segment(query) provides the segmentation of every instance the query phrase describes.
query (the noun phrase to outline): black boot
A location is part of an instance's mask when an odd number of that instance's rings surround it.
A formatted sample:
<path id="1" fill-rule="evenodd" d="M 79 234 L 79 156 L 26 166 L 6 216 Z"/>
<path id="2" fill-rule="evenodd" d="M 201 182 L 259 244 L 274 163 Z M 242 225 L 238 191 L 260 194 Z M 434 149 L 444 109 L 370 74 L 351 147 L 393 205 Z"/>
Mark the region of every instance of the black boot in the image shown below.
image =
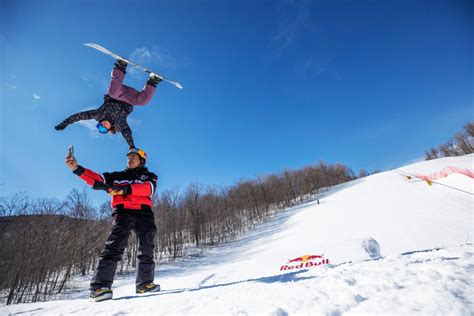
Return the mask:
<path id="1" fill-rule="evenodd" d="M 136 293 L 139 294 L 151 292 L 157 292 L 161 289 L 159 284 L 156 284 L 152 282 L 149 283 L 145 285 L 136 288 Z"/>
<path id="2" fill-rule="evenodd" d="M 59 130 L 64 130 L 69 124 L 66 120 L 62 122 L 56 126 L 55 127 L 56 130 L 61 131 Z"/>
<path id="3" fill-rule="evenodd" d="M 121 59 L 117 59 L 114 65 L 115 67 L 116 68 L 125 74 L 126 72 L 126 68 L 128 64 L 127 62 Z"/>
<path id="4" fill-rule="evenodd" d="M 113 293 L 111 289 L 107 288 L 100 288 L 90 292 L 90 300 L 93 301 L 98 302 L 106 300 L 112 299 L 113 295 Z"/>
<path id="5" fill-rule="evenodd" d="M 152 85 L 152 86 L 156 87 L 158 83 L 159 83 L 163 80 L 162 79 L 153 73 L 151 73 L 147 82 L 148 85 Z"/>

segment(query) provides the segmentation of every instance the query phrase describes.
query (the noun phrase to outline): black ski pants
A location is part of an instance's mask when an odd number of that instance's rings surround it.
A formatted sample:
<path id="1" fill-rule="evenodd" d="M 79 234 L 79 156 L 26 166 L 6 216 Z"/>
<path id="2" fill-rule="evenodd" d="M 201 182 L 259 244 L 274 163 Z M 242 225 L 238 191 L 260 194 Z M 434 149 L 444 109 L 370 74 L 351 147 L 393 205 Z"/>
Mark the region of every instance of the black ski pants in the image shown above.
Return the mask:
<path id="1" fill-rule="evenodd" d="M 108 238 L 104 249 L 101 253 L 97 269 L 90 285 L 90 290 L 93 291 L 99 288 L 111 288 L 113 281 L 118 261 L 121 259 L 127 244 L 130 231 L 132 228 L 138 237 L 139 243 L 138 266 L 136 274 L 136 287 L 139 288 L 144 285 L 153 282 L 155 265 L 153 257 L 154 253 L 154 239 L 156 232 L 153 213 L 140 214 L 139 211 L 124 211 L 114 215 L 112 230 Z"/>

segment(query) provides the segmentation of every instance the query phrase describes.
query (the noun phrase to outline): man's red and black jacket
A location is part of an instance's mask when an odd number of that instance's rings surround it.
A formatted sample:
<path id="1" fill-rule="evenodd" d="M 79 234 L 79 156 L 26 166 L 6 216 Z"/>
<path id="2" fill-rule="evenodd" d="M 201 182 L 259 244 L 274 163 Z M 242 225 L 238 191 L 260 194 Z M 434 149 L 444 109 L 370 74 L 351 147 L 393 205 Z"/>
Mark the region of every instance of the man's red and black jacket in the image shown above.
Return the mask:
<path id="1" fill-rule="evenodd" d="M 111 203 L 112 207 L 114 213 L 121 210 L 127 210 L 148 212 L 152 212 L 152 197 L 156 189 L 157 183 L 157 175 L 151 172 L 149 172 L 147 168 L 143 166 L 133 169 L 127 169 L 123 171 L 107 173 L 107 172 L 100 174 L 80 166 L 73 172 L 91 186 L 93 186 L 96 181 L 115 186 L 123 186 L 130 185 L 131 189 L 131 193 L 125 196 L 121 195 L 113 195 Z"/>

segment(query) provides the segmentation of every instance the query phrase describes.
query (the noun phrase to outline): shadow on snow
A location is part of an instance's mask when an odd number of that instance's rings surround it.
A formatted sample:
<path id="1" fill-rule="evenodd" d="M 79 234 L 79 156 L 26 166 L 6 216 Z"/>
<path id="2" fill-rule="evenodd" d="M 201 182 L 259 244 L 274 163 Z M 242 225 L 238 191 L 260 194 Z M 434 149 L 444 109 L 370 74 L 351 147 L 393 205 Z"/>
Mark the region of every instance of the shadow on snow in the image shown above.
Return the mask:
<path id="1" fill-rule="evenodd" d="M 185 292 L 189 292 L 198 291 L 241 284 L 249 282 L 256 282 L 268 284 L 277 283 L 282 283 L 295 282 L 317 278 L 314 276 L 301 276 L 300 274 L 308 271 L 307 268 L 306 270 L 302 270 L 279 275 L 258 278 L 238 281 L 220 284 L 211 285 L 205 286 L 200 286 L 193 288 L 180 289 L 163 291 L 155 293 L 151 293 L 148 295 L 140 296 L 136 295 L 132 296 L 127 296 L 114 299 L 112 300 L 123 300 L 137 298 L 146 298 L 146 297 L 163 295 L 178 294 Z"/>

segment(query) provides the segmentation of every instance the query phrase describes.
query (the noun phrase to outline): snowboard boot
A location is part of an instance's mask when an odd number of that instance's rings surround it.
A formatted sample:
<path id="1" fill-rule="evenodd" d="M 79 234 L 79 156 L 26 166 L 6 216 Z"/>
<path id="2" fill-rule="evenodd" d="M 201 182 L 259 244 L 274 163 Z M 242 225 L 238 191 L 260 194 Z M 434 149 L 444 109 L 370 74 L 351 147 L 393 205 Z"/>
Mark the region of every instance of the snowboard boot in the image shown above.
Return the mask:
<path id="1" fill-rule="evenodd" d="M 100 288 L 90 292 L 90 300 L 96 302 L 112 299 L 113 293 L 111 289 L 107 288 Z"/>
<path id="2" fill-rule="evenodd" d="M 126 68 L 128 64 L 127 62 L 119 58 L 120 59 L 117 59 L 114 65 L 115 67 L 116 68 L 125 74 L 126 72 Z"/>
<path id="3" fill-rule="evenodd" d="M 151 73 L 147 82 L 148 85 L 152 85 L 152 86 L 156 87 L 158 83 L 159 83 L 163 80 L 162 79 L 158 77 L 158 76 L 153 73 Z"/>
<path id="4" fill-rule="evenodd" d="M 69 124 L 66 120 L 62 122 L 56 126 L 55 127 L 56 130 L 61 131 L 59 130 L 64 130 Z"/>
<path id="5" fill-rule="evenodd" d="M 137 287 L 136 292 L 138 294 L 153 292 L 157 292 L 160 291 L 160 285 L 152 282 L 151 282 L 147 284 L 139 287 Z"/>

